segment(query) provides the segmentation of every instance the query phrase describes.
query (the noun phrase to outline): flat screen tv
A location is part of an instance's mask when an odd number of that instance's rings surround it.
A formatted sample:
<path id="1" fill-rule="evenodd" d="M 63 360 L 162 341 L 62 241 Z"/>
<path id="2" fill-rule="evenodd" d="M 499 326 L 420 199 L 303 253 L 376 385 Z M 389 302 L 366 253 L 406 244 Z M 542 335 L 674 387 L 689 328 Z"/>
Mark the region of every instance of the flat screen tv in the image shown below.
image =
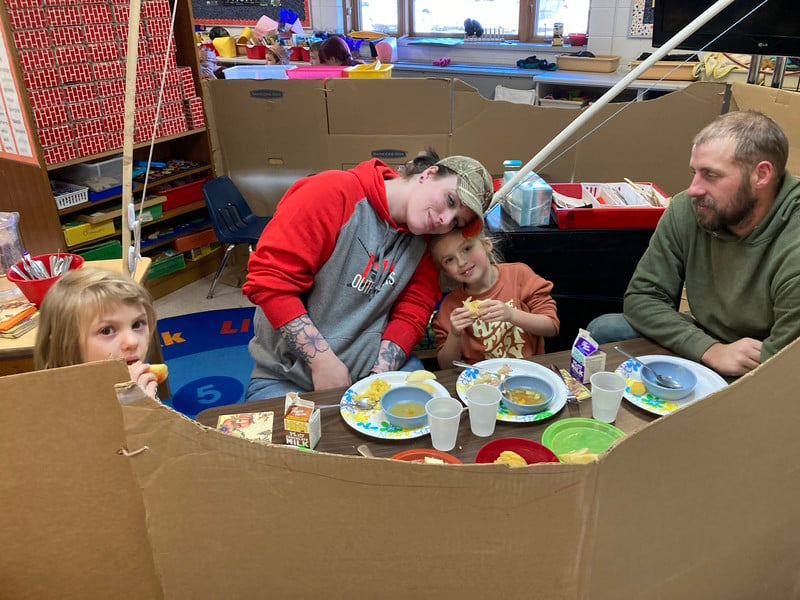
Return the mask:
<path id="1" fill-rule="evenodd" d="M 768 0 L 751 15 L 739 23 L 740 19 L 764 0 L 734 0 L 734 2 L 677 47 L 681 49 L 697 51 L 701 50 L 773 56 L 800 56 L 800 0 Z M 714 4 L 714 0 L 656 0 L 655 5 L 653 31 L 653 46 L 660 47 L 709 7 Z M 715 38 L 732 26 L 730 30 L 719 38 Z"/>

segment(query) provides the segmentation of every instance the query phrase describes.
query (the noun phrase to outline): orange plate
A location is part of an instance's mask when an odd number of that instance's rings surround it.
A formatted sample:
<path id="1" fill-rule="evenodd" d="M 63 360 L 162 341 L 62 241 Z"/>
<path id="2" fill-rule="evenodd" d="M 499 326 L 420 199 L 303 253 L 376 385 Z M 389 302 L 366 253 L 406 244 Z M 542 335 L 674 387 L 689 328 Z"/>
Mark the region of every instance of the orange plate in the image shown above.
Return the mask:
<path id="1" fill-rule="evenodd" d="M 418 463 L 423 463 L 425 457 L 438 458 L 449 464 L 462 464 L 461 461 L 454 456 L 445 452 L 434 449 L 410 449 L 391 456 L 392 459 Z"/>

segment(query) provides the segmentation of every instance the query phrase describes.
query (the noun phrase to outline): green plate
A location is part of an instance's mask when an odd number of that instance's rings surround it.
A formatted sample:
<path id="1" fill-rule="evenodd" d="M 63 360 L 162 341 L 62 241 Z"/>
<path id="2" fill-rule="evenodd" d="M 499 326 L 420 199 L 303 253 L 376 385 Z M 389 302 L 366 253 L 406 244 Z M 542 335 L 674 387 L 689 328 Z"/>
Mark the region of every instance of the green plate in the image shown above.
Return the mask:
<path id="1" fill-rule="evenodd" d="M 596 453 L 605 452 L 616 440 L 625 436 L 624 432 L 612 425 L 589 418 L 568 418 L 557 421 L 545 429 L 542 436 L 542 443 L 557 455 L 588 448 L 589 452 Z"/>

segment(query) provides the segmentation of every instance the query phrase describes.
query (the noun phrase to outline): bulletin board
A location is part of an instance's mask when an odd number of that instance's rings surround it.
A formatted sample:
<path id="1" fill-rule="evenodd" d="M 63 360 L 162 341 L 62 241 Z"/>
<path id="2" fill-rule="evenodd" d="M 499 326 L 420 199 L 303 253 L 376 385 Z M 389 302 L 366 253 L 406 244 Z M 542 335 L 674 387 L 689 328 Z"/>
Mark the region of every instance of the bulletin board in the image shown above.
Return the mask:
<path id="1" fill-rule="evenodd" d="M 288 9 L 293 11 L 298 17 L 304 27 L 310 27 L 309 0 L 192 0 L 192 9 L 195 22 L 202 25 L 254 25 L 261 16 L 265 15 L 278 22 L 280 9 Z"/>

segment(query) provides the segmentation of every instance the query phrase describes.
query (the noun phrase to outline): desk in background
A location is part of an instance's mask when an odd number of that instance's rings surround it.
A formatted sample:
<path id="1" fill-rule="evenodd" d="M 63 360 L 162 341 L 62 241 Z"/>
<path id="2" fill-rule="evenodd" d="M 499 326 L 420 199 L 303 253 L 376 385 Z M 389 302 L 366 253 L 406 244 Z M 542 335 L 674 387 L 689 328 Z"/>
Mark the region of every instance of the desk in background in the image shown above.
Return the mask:
<path id="1" fill-rule="evenodd" d="M 35 328 L 18 338 L 12 339 L 0 338 L 0 376 L 33 371 L 33 353 L 36 339 L 37 329 Z M 122 260 L 109 260 L 87 261 L 83 265 L 103 268 L 122 272 Z M 145 257 L 138 262 L 134 277 L 136 281 L 142 283 L 146 276 L 152 262 L 150 258 Z M 157 332 L 154 332 L 154 343 L 151 343 L 151 351 L 155 362 L 162 362 L 160 346 L 157 337 Z M 159 388 L 160 397 L 168 398 L 170 394 L 162 395 Z"/>
<path id="2" fill-rule="evenodd" d="M 555 227 L 520 227 L 502 210 L 500 205 L 495 205 L 486 215 L 487 233 L 499 241 L 499 250 L 505 262 L 519 262 L 527 264 L 539 275 L 554 283 L 552 295 L 556 301 L 558 314 L 561 323 L 559 336 L 545 340 L 546 351 L 566 350 L 571 347 L 579 328 L 584 327 L 595 317 L 608 312 L 622 312 L 623 295 L 638 262 L 648 245 L 653 229 L 559 229 Z"/>

